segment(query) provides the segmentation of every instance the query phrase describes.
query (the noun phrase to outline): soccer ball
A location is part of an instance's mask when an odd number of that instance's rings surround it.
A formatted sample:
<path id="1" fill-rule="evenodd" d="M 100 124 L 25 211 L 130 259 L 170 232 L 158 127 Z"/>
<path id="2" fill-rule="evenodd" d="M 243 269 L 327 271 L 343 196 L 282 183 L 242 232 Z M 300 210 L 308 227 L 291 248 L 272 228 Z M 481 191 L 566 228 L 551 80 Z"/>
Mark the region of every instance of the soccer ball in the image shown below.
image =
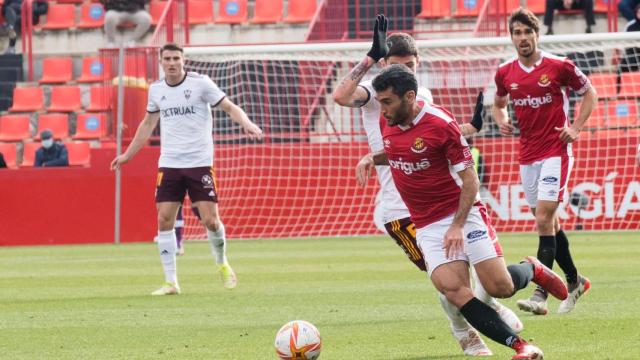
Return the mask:
<path id="1" fill-rule="evenodd" d="M 275 342 L 275 346 L 276 352 L 279 358 L 285 360 L 314 360 L 318 358 L 320 354 L 322 343 L 320 333 L 314 325 L 306 321 L 300 320 L 294 320 L 282 326 L 276 335 Z"/>

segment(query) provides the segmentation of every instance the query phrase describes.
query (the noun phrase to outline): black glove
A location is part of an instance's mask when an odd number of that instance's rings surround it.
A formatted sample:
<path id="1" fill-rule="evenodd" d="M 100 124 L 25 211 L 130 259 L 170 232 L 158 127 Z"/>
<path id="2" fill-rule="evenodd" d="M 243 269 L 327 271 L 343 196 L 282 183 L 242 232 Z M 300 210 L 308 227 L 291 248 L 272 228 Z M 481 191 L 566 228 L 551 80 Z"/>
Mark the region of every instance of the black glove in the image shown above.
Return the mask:
<path id="1" fill-rule="evenodd" d="M 479 131 L 482 129 L 483 123 L 482 113 L 483 107 L 483 101 L 484 97 L 482 92 L 481 90 L 477 97 L 476 105 L 474 111 L 473 117 L 471 121 L 471 125 Z"/>
<path id="2" fill-rule="evenodd" d="M 387 36 L 386 37 L 387 25 L 387 19 L 384 14 L 379 14 L 376 19 L 373 30 L 373 39 L 371 48 L 367 54 L 367 56 L 371 57 L 376 63 L 382 58 L 386 56 L 388 49 L 386 42 Z"/>

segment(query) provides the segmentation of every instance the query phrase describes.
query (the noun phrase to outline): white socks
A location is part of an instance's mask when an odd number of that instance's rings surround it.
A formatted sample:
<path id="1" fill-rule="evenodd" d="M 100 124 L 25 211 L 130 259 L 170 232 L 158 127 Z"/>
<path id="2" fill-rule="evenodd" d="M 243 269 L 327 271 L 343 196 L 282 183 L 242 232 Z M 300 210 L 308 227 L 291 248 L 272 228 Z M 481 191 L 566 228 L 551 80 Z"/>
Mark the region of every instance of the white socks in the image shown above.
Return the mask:
<path id="1" fill-rule="evenodd" d="M 176 259 L 176 252 L 177 248 L 175 231 L 173 229 L 168 231 L 158 231 L 157 243 L 161 261 L 165 276 L 165 282 L 170 283 L 177 284 Z"/>
<path id="2" fill-rule="evenodd" d="M 227 263 L 226 252 L 225 229 L 223 223 L 219 221 L 219 227 L 217 231 L 213 232 L 207 229 L 207 236 L 210 242 L 212 250 L 212 254 L 214 255 L 217 264 L 220 265 Z"/>
<path id="3" fill-rule="evenodd" d="M 445 313 L 450 321 L 454 331 L 463 331 L 467 330 L 470 326 L 464 317 L 456 306 L 449 302 L 444 294 L 439 293 L 439 299 L 442 307 Z"/>

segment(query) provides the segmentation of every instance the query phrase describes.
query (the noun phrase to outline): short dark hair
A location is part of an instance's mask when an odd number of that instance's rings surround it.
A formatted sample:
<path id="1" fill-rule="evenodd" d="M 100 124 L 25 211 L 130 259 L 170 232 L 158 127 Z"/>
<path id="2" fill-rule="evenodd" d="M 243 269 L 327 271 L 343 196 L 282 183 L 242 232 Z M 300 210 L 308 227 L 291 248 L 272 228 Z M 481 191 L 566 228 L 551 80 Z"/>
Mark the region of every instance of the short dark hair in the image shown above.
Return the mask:
<path id="1" fill-rule="evenodd" d="M 374 89 L 378 92 L 384 91 L 391 87 L 393 89 L 393 93 L 400 97 L 404 96 L 408 91 L 412 90 L 417 94 L 418 87 L 417 80 L 413 72 L 403 64 L 394 64 L 384 68 L 381 73 L 374 78 L 372 84 Z"/>
<path id="2" fill-rule="evenodd" d="M 417 46 L 413 37 L 406 33 L 400 32 L 389 35 L 386 41 L 389 50 L 385 58 L 386 59 L 392 56 L 398 56 L 402 57 L 407 56 L 418 56 Z"/>
<path id="3" fill-rule="evenodd" d="M 509 19 L 509 30 L 511 35 L 513 32 L 513 25 L 515 22 L 519 22 L 525 25 L 530 27 L 534 30 L 536 34 L 539 34 L 540 23 L 537 17 L 530 11 L 521 7 L 512 13 Z"/>
<path id="4" fill-rule="evenodd" d="M 183 48 L 178 45 L 174 43 L 166 43 L 160 50 L 160 56 L 162 56 L 163 52 L 166 51 L 180 51 L 181 53 L 185 53 L 184 52 Z"/>

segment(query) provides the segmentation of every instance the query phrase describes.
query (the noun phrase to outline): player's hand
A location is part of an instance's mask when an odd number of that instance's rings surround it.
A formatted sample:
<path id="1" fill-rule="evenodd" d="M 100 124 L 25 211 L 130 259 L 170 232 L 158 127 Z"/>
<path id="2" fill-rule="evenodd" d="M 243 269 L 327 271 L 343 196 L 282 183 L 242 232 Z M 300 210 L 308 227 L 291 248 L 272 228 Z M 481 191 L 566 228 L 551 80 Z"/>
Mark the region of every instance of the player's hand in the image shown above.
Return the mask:
<path id="1" fill-rule="evenodd" d="M 246 135 L 251 139 L 254 140 L 260 140 L 263 138 L 263 134 L 262 130 L 258 126 L 251 122 L 242 127 L 245 134 Z"/>
<path id="2" fill-rule="evenodd" d="M 482 114 L 484 97 L 482 91 L 480 91 L 477 97 L 476 106 L 475 104 L 474 114 L 472 119 L 470 123 L 477 131 L 481 131 L 483 124 Z"/>
<path id="3" fill-rule="evenodd" d="M 579 132 L 572 128 L 568 127 L 554 127 L 555 130 L 560 132 L 559 136 L 560 140 L 566 143 L 571 143 L 577 140 Z"/>
<path id="4" fill-rule="evenodd" d="M 508 122 L 506 122 L 504 123 L 499 125 L 499 130 L 502 136 L 513 136 L 514 132 L 515 129 L 513 125 Z"/>
<path id="5" fill-rule="evenodd" d="M 448 259 L 453 259 L 457 255 L 463 253 L 464 249 L 464 236 L 462 227 L 452 225 L 447 231 L 444 236 L 444 244 L 445 254 Z"/>
<path id="6" fill-rule="evenodd" d="M 367 154 L 359 161 L 356 167 L 356 178 L 358 183 L 361 187 L 365 187 L 369 178 L 372 177 L 373 171 L 375 166 L 372 154 Z"/>
<path id="7" fill-rule="evenodd" d="M 130 158 L 124 154 L 122 154 L 118 156 L 111 162 L 110 167 L 111 170 L 117 170 L 121 168 L 121 166 L 125 164 L 130 161 Z"/>
<path id="8" fill-rule="evenodd" d="M 386 42 L 387 38 L 386 32 L 387 30 L 387 19 L 384 14 L 379 14 L 376 19 L 374 24 L 372 45 L 371 48 L 367 54 L 376 63 L 382 58 L 386 56 L 388 49 Z"/>

